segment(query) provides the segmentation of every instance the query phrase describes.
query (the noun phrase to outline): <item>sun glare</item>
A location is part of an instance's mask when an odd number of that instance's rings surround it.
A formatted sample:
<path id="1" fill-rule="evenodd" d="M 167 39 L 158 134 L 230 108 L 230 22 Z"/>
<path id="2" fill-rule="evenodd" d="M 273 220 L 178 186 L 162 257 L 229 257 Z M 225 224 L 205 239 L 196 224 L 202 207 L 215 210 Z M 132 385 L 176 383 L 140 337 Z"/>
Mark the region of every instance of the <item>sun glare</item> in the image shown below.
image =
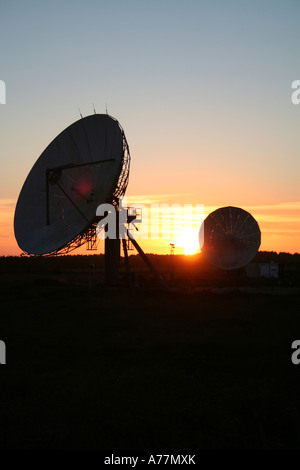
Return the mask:
<path id="1" fill-rule="evenodd" d="M 199 246 L 199 238 L 198 240 L 199 231 L 195 229 L 190 229 L 184 231 L 181 236 L 179 236 L 177 240 L 175 242 L 175 246 L 183 248 L 185 256 L 186 255 L 192 255 L 200 251 Z"/>

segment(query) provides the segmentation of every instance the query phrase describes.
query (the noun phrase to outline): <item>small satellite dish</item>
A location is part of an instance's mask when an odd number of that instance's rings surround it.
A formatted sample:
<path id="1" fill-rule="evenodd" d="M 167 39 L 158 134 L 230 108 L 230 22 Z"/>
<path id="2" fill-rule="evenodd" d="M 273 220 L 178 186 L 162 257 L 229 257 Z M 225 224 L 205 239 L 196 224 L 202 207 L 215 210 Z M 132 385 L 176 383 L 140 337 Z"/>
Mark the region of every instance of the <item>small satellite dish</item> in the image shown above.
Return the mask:
<path id="1" fill-rule="evenodd" d="M 44 151 L 34 165 L 29 174 L 21 190 L 16 207 L 14 221 L 15 237 L 20 248 L 26 253 L 36 255 L 65 253 L 79 246 L 87 241 L 87 234 L 91 228 L 96 226 L 96 208 L 103 203 L 109 203 L 118 204 L 118 198 L 124 194 L 128 183 L 130 160 L 129 150 L 124 131 L 116 119 L 106 114 L 94 114 L 79 120 L 68 127 L 56 137 Z"/>
<path id="2" fill-rule="evenodd" d="M 208 215 L 204 222 L 204 243 L 202 249 L 203 254 L 210 263 L 215 266 L 222 269 L 230 270 L 239 268 L 249 263 L 257 253 L 261 242 L 261 233 L 258 224 L 251 214 L 240 208 L 227 206 L 216 210 Z"/>

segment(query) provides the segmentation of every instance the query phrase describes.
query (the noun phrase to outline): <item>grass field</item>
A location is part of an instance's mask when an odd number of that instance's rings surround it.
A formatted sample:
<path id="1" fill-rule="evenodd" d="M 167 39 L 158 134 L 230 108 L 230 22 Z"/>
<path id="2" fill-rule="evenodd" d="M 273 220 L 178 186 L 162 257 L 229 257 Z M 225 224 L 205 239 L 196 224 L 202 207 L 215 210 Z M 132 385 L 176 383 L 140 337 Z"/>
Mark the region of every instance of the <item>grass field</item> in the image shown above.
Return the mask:
<path id="1" fill-rule="evenodd" d="M 37 449 L 165 450 L 240 449 L 300 449 L 299 401 L 300 367 L 291 363 L 291 343 L 300 338 L 300 297 L 296 295 L 255 295 L 236 292 L 220 295 L 210 293 L 160 292 L 155 289 L 104 288 L 100 285 L 89 291 L 86 285 L 76 285 L 64 281 L 61 277 L 38 276 L 28 272 L 1 271 L 1 293 L 0 339 L 6 342 L 7 364 L 1 368 L 0 448 Z"/>

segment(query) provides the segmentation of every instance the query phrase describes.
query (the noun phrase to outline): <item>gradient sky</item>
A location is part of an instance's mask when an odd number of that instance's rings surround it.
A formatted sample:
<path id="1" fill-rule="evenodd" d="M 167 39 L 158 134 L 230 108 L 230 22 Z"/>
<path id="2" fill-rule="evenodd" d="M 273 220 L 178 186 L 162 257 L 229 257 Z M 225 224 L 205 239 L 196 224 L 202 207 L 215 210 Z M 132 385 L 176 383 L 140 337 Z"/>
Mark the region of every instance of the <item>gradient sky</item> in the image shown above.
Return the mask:
<path id="1" fill-rule="evenodd" d="M 218 207 L 233 205 L 249 210 L 259 223 L 262 231 L 262 250 L 299 252 L 300 218 L 300 128 L 300 107 L 291 103 L 292 82 L 300 78 L 300 0 L 209 1 L 179 0 L 42 1 L 0 0 L 0 80 L 5 80 L 7 91 L 7 105 L 0 105 L 0 147 L 1 169 L 0 202 L 0 255 L 20 253 L 13 235 L 13 214 L 17 198 L 26 176 L 39 155 L 55 136 L 79 117 L 78 106 L 84 116 L 93 113 L 93 102 L 98 113 L 105 113 L 106 102 L 110 114 L 118 119 L 125 131 L 130 147 L 132 162 L 128 194 L 130 202 L 203 203 L 207 213 Z M 143 245 L 147 251 L 161 252 L 169 248 L 168 243 L 162 248 L 150 241 Z"/>

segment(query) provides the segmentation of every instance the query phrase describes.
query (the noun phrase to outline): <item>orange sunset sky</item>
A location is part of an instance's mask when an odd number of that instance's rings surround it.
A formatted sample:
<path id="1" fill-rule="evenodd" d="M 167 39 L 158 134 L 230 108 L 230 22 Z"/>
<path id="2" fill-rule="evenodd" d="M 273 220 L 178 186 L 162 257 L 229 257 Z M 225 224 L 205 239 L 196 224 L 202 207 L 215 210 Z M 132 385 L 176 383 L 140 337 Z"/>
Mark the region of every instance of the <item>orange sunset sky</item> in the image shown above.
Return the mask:
<path id="1" fill-rule="evenodd" d="M 29 2 L 3 2 L 1 6 L 0 29 L 1 58 L 0 79 L 6 83 L 6 104 L 0 104 L 0 148 L 1 170 L 0 205 L 0 255 L 19 255 L 21 251 L 14 238 L 13 223 L 15 205 L 24 180 L 37 158 L 58 133 L 80 117 L 78 106 L 85 117 L 93 112 L 93 103 L 98 113 L 104 113 L 107 105 L 108 113 L 118 119 L 124 130 L 130 147 L 131 169 L 127 193 L 128 203 L 159 204 L 204 204 L 205 215 L 219 207 L 230 205 L 241 207 L 251 213 L 259 224 L 262 234 L 261 250 L 300 252 L 300 162 L 300 106 L 291 103 L 292 82 L 300 78 L 299 52 L 300 34 L 299 21 L 300 3 L 293 1 L 213 2 L 179 1 L 73 2 L 71 11 L 67 2 Z M 184 251 L 184 235 L 180 229 L 172 240 L 140 240 L 145 252 L 170 253 L 170 242 L 175 242 L 177 254 Z M 85 253 L 85 248 L 72 253 Z"/>

